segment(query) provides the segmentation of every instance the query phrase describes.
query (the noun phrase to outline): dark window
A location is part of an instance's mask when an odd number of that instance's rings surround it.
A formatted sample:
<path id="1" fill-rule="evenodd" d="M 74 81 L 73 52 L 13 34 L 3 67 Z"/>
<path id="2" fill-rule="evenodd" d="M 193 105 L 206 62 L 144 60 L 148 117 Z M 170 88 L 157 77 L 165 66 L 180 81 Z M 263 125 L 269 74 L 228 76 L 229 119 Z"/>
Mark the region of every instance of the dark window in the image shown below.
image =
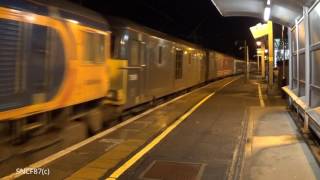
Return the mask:
<path id="1" fill-rule="evenodd" d="M 31 68 L 31 69 L 35 72 L 31 73 L 31 78 L 33 82 L 33 86 L 36 90 L 40 92 L 43 91 L 46 85 L 47 81 L 46 70 L 48 65 L 46 62 L 47 58 L 46 57 L 47 53 L 46 49 L 47 49 L 46 45 L 47 43 L 47 34 L 48 28 L 44 26 L 36 25 L 32 25 L 31 47 L 31 57 L 29 61 Z"/>
<path id="2" fill-rule="evenodd" d="M 99 34 L 95 33 L 85 32 L 85 41 L 86 45 L 85 56 L 85 60 L 90 63 L 100 63 L 104 62 L 105 58 L 105 39 L 104 35 Z"/>
<path id="3" fill-rule="evenodd" d="M 175 65 L 176 63 L 175 70 L 175 78 L 178 79 L 182 79 L 183 69 L 182 70 L 183 66 L 183 51 L 181 50 L 176 50 L 176 61 Z"/>
<path id="4" fill-rule="evenodd" d="M 111 51 L 110 49 L 111 53 L 111 57 L 114 58 L 118 58 L 117 46 L 116 42 L 117 44 L 116 39 L 117 39 L 115 35 L 113 33 L 111 36 Z"/>

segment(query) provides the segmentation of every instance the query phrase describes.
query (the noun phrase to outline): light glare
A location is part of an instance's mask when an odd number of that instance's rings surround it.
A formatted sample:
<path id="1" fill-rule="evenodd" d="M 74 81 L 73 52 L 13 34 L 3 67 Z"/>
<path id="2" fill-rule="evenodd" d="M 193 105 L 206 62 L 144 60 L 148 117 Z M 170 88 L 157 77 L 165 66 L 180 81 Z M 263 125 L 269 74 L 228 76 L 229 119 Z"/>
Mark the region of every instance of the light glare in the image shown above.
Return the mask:
<path id="1" fill-rule="evenodd" d="M 260 41 L 258 41 L 256 42 L 257 46 L 261 46 L 262 42 Z"/>
<path id="2" fill-rule="evenodd" d="M 270 7 L 266 7 L 264 11 L 264 20 L 267 21 L 270 19 L 270 15 L 271 11 Z"/>
<path id="3" fill-rule="evenodd" d="M 69 19 L 67 19 L 67 21 L 75 24 L 79 24 L 79 22 L 75 20 Z"/>

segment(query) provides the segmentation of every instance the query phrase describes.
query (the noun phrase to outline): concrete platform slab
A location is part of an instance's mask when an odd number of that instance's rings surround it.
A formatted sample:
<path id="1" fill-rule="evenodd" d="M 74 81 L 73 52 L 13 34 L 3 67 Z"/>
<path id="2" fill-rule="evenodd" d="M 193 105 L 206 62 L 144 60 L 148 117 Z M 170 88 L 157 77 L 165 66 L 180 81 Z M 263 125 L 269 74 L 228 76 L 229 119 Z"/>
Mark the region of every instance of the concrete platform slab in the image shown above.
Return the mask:
<path id="1" fill-rule="evenodd" d="M 306 179 L 311 180 L 320 179 L 320 169 L 310 150 L 299 133 L 297 128 L 287 111 L 286 107 L 269 107 L 265 108 L 257 107 L 251 107 L 249 111 L 249 126 L 248 133 L 252 135 L 248 137 L 250 140 L 246 147 L 246 155 L 243 172 L 240 179 L 247 180 L 262 180 L 279 179 L 284 180 L 299 179 L 303 180 Z"/>

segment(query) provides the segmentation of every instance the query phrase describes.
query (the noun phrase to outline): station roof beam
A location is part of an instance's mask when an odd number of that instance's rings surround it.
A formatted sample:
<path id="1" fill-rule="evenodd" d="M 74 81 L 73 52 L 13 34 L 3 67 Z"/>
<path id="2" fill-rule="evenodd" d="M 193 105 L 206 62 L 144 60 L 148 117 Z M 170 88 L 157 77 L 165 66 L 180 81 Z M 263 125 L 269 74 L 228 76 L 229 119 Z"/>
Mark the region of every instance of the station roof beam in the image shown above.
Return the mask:
<path id="1" fill-rule="evenodd" d="M 309 7 L 313 4 L 315 0 L 270 0 L 270 5 L 268 5 L 269 0 L 241 0 L 241 2 L 238 0 L 211 0 L 218 10 L 222 16 L 228 17 L 229 16 L 239 16 L 254 17 L 258 18 L 263 19 L 263 12 L 265 11 L 265 7 L 270 6 L 271 9 L 270 20 L 279 24 L 285 25 L 291 27 L 295 25 L 295 21 L 297 17 L 301 16 L 303 13 L 303 6 Z"/>

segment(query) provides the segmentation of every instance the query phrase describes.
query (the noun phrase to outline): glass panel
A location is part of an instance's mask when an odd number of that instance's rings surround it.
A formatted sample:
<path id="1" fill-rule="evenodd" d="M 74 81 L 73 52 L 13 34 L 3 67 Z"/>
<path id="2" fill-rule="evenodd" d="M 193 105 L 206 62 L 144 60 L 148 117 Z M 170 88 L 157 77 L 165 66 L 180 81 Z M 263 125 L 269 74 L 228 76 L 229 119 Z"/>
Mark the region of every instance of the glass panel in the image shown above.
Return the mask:
<path id="1" fill-rule="evenodd" d="M 293 79 L 293 89 L 296 89 L 297 87 L 297 80 L 295 79 Z"/>
<path id="2" fill-rule="evenodd" d="M 297 79 L 297 60 L 296 55 L 293 55 L 292 58 L 293 64 L 292 62 L 293 70 L 293 78 L 296 79 Z"/>
<path id="3" fill-rule="evenodd" d="M 85 35 L 86 41 L 86 45 L 85 60 L 90 62 L 94 62 L 94 53 L 95 53 L 93 45 L 94 45 L 94 35 L 95 34 L 86 32 Z"/>
<path id="4" fill-rule="evenodd" d="M 303 53 L 304 54 L 299 54 L 299 80 L 301 80 L 305 81 L 305 54 Z"/>
<path id="5" fill-rule="evenodd" d="M 312 11 L 309 16 L 310 18 L 310 32 L 311 44 L 312 44 L 316 43 L 320 41 L 320 10 L 320 2 Z"/>
<path id="6" fill-rule="evenodd" d="M 320 86 L 320 50 L 318 50 L 316 51 L 311 53 L 311 83 L 317 86 Z"/>
<path id="7" fill-rule="evenodd" d="M 299 43 L 299 49 L 305 48 L 305 27 L 304 29 L 305 20 L 302 20 L 298 26 L 299 28 L 299 39 L 298 37 Z"/>
<path id="8" fill-rule="evenodd" d="M 104 62 L 105 58 L 105 39 L 104 35 L 99 34 L 98 33 L 96 37 L 98 42 L 97 44 L 96 42 L 96 56 L 95 58 L 98 63 Z"/>
<path id="9" fill-rule="evenodd" d="M 299 85 L 299 97 L 304 96 L 305 96 L 305 84 L 300 82 Z"/>
<path id="10" fill-rule="evenodd" d="M 311 103 L 310 101 L 311 105 L 311 108 L 313 108 L 320 105 L 320 89 L 319 89 L 312 87 L 311 88 L 311 95 L 310 93 L 311 99 L 310 97 Z"/>
<path id="11" fill-rule="evenodd" d="M 95 33 L 85 32 L 86 45 L 86 49 L 84 57 L 87 62 L 92 63 L 99 63 L 104 62 L 105 56 L 105 39 L 104 35 L 99 34 Z"/>
<path id="12" fill-rule="evenodd" d="M 296 44 L 297 46 L 296 41 L 296 28 L 294 29 L 293 30 L 291 34 L 291 42 L 292 44 L 291 43 L 293 51 L 296 51 Z"/>

